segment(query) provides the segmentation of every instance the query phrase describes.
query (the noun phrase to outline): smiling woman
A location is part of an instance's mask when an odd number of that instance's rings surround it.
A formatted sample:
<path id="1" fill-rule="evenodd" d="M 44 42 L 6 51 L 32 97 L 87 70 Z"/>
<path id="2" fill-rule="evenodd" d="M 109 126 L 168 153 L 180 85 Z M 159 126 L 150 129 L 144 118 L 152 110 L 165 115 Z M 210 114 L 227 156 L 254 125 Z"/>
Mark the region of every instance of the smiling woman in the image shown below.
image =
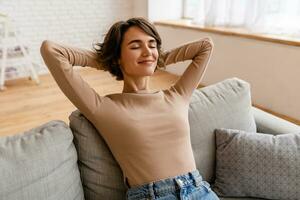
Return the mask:
<path id="1" fill-rule="evenodd" d="M 193 200 L 217 200 L 218 198 L 210 188 L 209 184 L 203 180 L 196 166 L 190 139 L 190 130 L 188 118 L 189 100 L 202 79 L 212 53 L 213 43 L 209 38 L 202 38 L 188 43 L 168 51 L 161 52 L 161 39 L 154 26 L 144 18 L 132 18 L 126 21 L 116 22 L 110 29 L 103 42 L 98 44 L 98 48 L 95 52 L 59 44 L 49 41 L 44 41 L 41 47 L 41 53 L 45 62 L 56 81 L 64 93 L 80 111 L 94 125 L 106 142 L 123 172 L 124 184 L 128 187 L 127 196 L 128 200 L 153 199 L 179 199 L 187 198 Z M 104 96 L 98 94 L 73 70 L 73 66 L 88 66 L 108 71 L 120 80 L 124 80 L 123 92 Z M 157 68 L 185 60 L 191 60 L 190 64 L 180 78 L 170 88 L 153 93 L 148 91 L 149 79 Z"/>

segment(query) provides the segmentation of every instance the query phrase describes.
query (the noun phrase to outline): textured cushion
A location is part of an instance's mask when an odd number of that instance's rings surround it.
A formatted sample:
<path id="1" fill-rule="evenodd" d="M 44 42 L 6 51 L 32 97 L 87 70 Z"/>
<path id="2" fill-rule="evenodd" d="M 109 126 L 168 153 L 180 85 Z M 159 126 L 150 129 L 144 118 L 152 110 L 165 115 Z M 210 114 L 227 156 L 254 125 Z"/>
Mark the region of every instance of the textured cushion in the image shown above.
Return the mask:
<path id="1" fill-rule="evenodd" d="M 215 139 L 214 130 L 221 127 L 256 132 L 256 127 L 252 111 L 251 104 L 250 85 L 246 82 L 237 78 L 231 78 L 213 85 L 208 86 L 194 92 L 190 102 L 189 117 L 191 136 L 191 140 L 197 167 L 204 179 L 212 183 L 214 179 L 215 161 Z"/>
<path id="2" fill-rule="evenodd" d="M 230 129 L 216 129 L 216 141 L 217 147 L 216 156 L 217 160 L 216 169 L 216 180 L 213 187 L 217 194 L 221 196 L 250 197 L 254 197 L 270 199 L 299 200 L 300 198 L 300 133 L 295 133 L 276 135 L 256 133 L 251 133 L 243 131 Z"/>
<path id="3" fill-rule="evenodd" d="M 0 199 L 7 200 L 68 200 L 83 200 L 84 198 L 77 162 L 77 157 L 76 150 L 72 142 L 73 136 L 69 127 L 62 121 L 55 120 L 20 134 L 0 138 Z"/>
<path id="4" fill-rule="evenodd" d="M 70 120 L 70 126 L 73 132 L 74 136 L 74 143 L 76 147 L 78 155 L 78 164 L 80 171 L 83 187 L 84 192 L 86 200 L 97 200 L 101 199 L 118 200 L 125 199 L 126 195 L 126 189 L 123 183 L 123 176 L 120 168 L 118 164 L 115 160 L 107 145 L 93 125 L 77 110 L 72 113 L 69 118 Z"/>

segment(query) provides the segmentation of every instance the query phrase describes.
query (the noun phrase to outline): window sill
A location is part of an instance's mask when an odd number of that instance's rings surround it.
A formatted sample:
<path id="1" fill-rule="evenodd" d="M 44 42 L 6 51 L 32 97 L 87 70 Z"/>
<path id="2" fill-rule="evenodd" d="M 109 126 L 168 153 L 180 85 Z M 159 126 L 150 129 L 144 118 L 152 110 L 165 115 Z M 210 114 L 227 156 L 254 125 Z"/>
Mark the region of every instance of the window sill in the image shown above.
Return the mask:
<path id="1" fill-rule="evenodd" d="M 204 27 L 199 25 L 191 24 L 192 23 L 185 21 L 187 20 L 161 20 L 153 22 L 155 25 L 159 25 L 173 27 L 185 28 L 193 30 L 200 30 L 200 31 L 213 33 L 232 36 L 247 38 L 264 41 L 282 44 L 294 46 L 300 46 L 300 39 L 296 38 L 280 36 L 276 35 L 258 34 L 250 33 L 246 30 L 244 29 L 221 27 Z"/>

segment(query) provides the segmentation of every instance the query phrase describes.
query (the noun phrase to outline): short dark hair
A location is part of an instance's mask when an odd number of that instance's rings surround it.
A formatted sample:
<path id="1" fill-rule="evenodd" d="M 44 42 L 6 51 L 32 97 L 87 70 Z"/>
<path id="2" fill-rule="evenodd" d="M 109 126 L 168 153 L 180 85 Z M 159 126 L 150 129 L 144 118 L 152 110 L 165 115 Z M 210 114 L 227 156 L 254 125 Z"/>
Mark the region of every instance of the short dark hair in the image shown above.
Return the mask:
<path id="1" fill-rule="evenodd" d="M 118 63 L 121 53 L 121 46 L 124 36 L 124 34 L 130 27 L 135 26 L 141 29 L 147 34 L 153 37 L 156 41 L 157 45 L 158 55 L 159 55 L 157 65 L 155 71 L 159 68 L 165 68 L 164 59 L 163 61 L 161 46 L 162 42 L 160 37 L 154 25 L 145 19 L 141 17 L 134 17 L 136 18 L 131 18 L 126 21 L 119 21 L 113 24 L 105 35 L 104 41 L 101 43 L 97 43 L 93 46 L 98 55 L 98 60 L 102 65 L 105 71 L 109 71 L 113 76 L 116 76 L 116 80 L 124 80 L 123 74 L 120 67 Z"/>

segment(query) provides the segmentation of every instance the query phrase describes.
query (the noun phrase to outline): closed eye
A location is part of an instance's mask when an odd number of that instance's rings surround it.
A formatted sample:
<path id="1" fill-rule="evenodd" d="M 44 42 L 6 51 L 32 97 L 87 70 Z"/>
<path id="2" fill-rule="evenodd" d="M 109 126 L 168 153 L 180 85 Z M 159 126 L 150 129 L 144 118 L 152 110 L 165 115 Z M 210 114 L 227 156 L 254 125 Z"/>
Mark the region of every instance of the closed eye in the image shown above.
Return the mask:
<path id="1" fill-rule="evenodd" d="M 150 42 L 150 46 L 148 47 L 152 48 L 156 48 L 157 47 L 156 42 L 157 41 L 153 40 Z"/>
<path id="2" fill-rule="evenodd" d="M 128 43 L 130 44 L 128 45 L 133 44 L 130 48 L 131 49 L 137 49 L 141 47 L 142 41 L 140 40 L 134 40 Z M 157 48 L 157 44 L 155 40 L 153 39 L 152 39 L 148 41 L 148 47 L 152 49 L 155 48 Z"/>
<path id="3" fill-rule="evenodd" d="M 129 49 L 139 49 L 141 47 L 137 46 L 139 47 L 132 47 Z M 157 47 L 155 46 L 149 46 L 149 48 L 153 49 Z"/>

